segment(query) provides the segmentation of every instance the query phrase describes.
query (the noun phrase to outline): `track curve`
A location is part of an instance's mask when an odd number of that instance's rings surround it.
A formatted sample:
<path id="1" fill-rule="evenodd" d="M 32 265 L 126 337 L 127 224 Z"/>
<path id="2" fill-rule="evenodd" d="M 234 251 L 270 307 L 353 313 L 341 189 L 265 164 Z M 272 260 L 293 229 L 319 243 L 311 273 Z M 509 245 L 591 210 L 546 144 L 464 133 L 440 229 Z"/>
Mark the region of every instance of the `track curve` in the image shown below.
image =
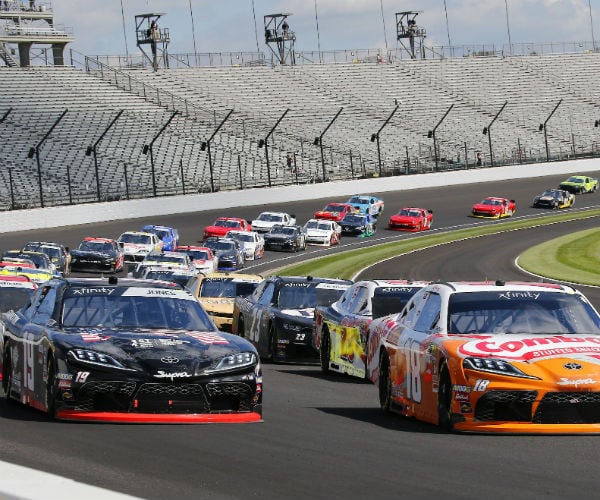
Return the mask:
<path id="1" fill-rule="evenodd" d="M 453 498 L 529 498 L 536 496 L 563 498 L 575 495 L 594 498 L 597 493 L 597 438 L 560 436 L 488 436 L 443 434 L 432 426 L 385 414 L 378 408 L 376 387 L 347 377 L 323 376 L 317 367 L 268 364 L 264 366 L 265 399 L 263 424 L 189 426 L 117 425 L 58 423 L 29 408 L 0 403 L 2 459 L 145 498 L 170 498 L 175 497 L 224 499 L 256 497 L 269 498 L 395 498 L 404 495 L 414 498 L 448 497 Z M 363 276 L 428 278 L 433 279 L 527 279 L 513 264 L 515 256 L 527 246 L 578 229 L 580 222 L 477 238 L 407 255 L 368 269 Z M 403 205 L 423 206 L 435 210 L 434 229 L 490 222 L 466 218 L 471 204 L 488 194 L 517 198 L 520 215 L 540 213 L 526 206 L 537 193 L 563 179 L 559 178 L 536 179 L 386 194 L 386 217 Z M 137 228 L 148 221 L 178 226 L 184 242 L 195 242 L 200 236 L 202 227 L 214 219 L 216 212 L 144 219 L 2 235 L 2 249 L 19 246 L 32 239 L 58 240 L 73 247 L 87 235 L 116 236 L 122 231 Z M 304 221 L 328 199 L 289 204 L 285 208 Z M 272 254 L 252 268 L 263 272 L 278 266 L 287 255 Z M 415 237 L 379 229 L 376 239 Z M 598 204 L 598 198 L 594 195 L 578 197 L 578 206 Z M 323 249 L 314 249 L 292 259 L 315 255 Z M 241 209 L 220 211 L 218 215 L 243 213 Z M 369 245 L 368 240 L 346 242 L 346 244 Z M 253 218 L 259 208 L 242 216 Z"/>

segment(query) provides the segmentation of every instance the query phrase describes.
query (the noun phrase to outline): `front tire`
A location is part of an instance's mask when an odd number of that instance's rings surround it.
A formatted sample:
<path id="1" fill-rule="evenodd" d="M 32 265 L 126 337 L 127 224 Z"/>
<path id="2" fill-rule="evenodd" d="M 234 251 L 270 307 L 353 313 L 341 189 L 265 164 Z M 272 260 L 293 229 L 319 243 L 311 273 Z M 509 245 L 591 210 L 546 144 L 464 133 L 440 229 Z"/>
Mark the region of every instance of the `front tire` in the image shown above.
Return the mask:
<path id="1" fill-rule="evenodd" d="M 391 404 L 391 379 L 389 358 L 387 352 L 383 351 L 380 356 L 380 371 L 378 387 L 379 391 L 379 400 L 381 408 L 386 412 L 390 412 Z"/>
<path id="2" fill-rule="evenodd" d="M 320 361 L 321 369 L 324 374 L 329 374 L 330 372 L 329 364 L 331 356 L 331 343 L 330 334 L 328 330 L 324 329 L 322 336 L 319 354 L 320 354 Z"/>
<path id="3" fill-rule="evenodd" d="M 452 403 L 452 384 L 450 374 L 445 360 L 440 367 L 440 374 L 438 396 L 438 422 L 440 427 L 447 432 L 452 432 L 453 428 L 451 407 Z"/>

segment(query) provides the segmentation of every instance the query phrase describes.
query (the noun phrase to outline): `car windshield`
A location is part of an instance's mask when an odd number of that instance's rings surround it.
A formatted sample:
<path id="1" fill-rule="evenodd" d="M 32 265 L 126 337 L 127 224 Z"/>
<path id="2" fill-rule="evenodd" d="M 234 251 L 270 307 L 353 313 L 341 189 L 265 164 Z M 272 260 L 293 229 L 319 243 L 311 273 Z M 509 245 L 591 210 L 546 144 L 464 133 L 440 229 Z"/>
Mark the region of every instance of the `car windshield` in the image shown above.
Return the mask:
<path id="1" fill-rule="evenodd" d="M 207 241 L 205 246 L 209 246 L 213 251 L 218 252 L 237 252 L 236 244 L 232 241 L 217 240 L 219 241 L 212 241 L 214 242 Z"/>
<path id="2" fill-rule="evenodd" d="M 199 260 L 207 260 L 210 258 L 207 251 L 205 250 L 194 250 L 188 249 L 190 250 L 185 250 L 181 252 L 184 253 L 188 255 L 194 259 L 194 261 Z"/>
<path id="3" fill-rule="evenodd" d="M 74 288 L 65 293 L 61 314 L 62 327 L 93 328 L 113 328 L 191 330 L 210 331 L 214 330 L 211 320 L 198 302 L 190 295 L 182 290 L 150 288 L 116 289 L 114 294 L 108 294 L 105 289 L 99 288 L 97 292 L 92 291 L 81 294 L 82 289 Z"/>
<path id="4" fill-rule="evenodd" d="M 248 232 L 236 232 L 234 233 L 228 233 L 227 236 L 240 242 L 250 242 L 250 243 L 254 242 L 254 235 Z"/>
<path id="5" fill-rule="evenodd" d="M 191 275 L 178 273 L 174 270 L 166 269 L 148 269 L 143 275 L 144 279 L 160 280 L 173 282 L 183 286 L 187 285 Z"/>
<path id="6" fill-rule="evenodd" d="M 239 221 L 223 219 L 217 219 L 214 225 L 219 227 L 232 228 L 238 228 L 240 227 L 240 223 Z"/>
<path id="7" fill-rule="evenodd" d="M 82 251 L 87 251 L 104 253 L 108 253 L 114 250 L 113 246 L 110 242 L 98 241 L 84 241 L 79 245 L 78 249 Z"/>
<path id="8" fill-rule="evenodd" d="M 600 334 L 600 317 L 586 301 L 579 295 L 563 293 L 538 291 L 500 291 L 456 293 L 451 296 L 448 307 L 448 329 L 450 333 L 508 334 L 512 333 L 527 334 Z"/>
<path id="9" fill-rule="evenodd" d="M 292 227 L 286 226 L 275 226 L 271 229 L 270 233 L 273 234 L 278 234 L 282 235 L 291 236 L 295 235 L 296 230 Z"/>
<path id="10" fill-rule="evenodd" d="M 28 251 L 36 251 L 41 252 L 47 255 L 51 259 L 58 260 L 61 256 L 61 252 L 60 247 L 34 242 L 31 242 L 26 244 L 23 248 L 23 250 Z"/>
<path id="11" fill-rule="evenodd" d="M 0 289 L 0 312 L 6 312 L 12 310 L 17 310 L 27 303 L 34 290 L 25 288 L 19 288 L 7 286 L 2 286 Z"/>
<path id="12" fill-rule="evenodd" d="M 366 218 L 364 216 L 353 214 L 349 214 L 344 217 L 343 222 L 360 223 L 361 223 L 365 222 Z"/>
<path id="13" fill-rule="evenodd" d="M 583 183 L 585 181 L 581 178 L 575 177 L 572 177 L 568 178 L 567 182 L 579 183 Z"/>
<path id="14" fill-rule="evenodd" d="M 144 259 L 143 263 L 168 264 L 172 265 L 174 264 L 181 265 L 185 265 L 186 261 L 184 255 L 158 254 L 148 254 Z"/>
<path id="15" fill-rule="evenodd" d="M 283 216 L 278 214 L 262 213 L 261 213 L 258 218 L 257 220 L 261 221 L 270 222 L 282 222 L 283 220 Z"/>
<path id="16" fill-rule="evenodd" d="M 482 199 L 481 204 L 487 205 L 491 205 L 495 206 L 503 204 L 502 203 L 502 201 L 498 199 L 491 199 L 487 198 L 483 200 Z"/>
<path id="17" fill-rule="evenodd" d="M 199 295 L 201 297 L 221 297 L 232 298 L 241 295 L 248 295 L 252 293 L 258 284 L 260 282 L 254 282 L 242 281 L 234 278 L 218 279 L 205 278 L 201 284 Z"/>
<path id="18" fill-rule="evenodd" d="M 349 285 L 339 283 L 324 283 L 290 282 L 283 284 L 280 288 L 277 303 L 279 308 L 288 309 L 312 308 L 320 305 L 327 306 L 338 300 L 339 298 Z"/>
<path id="19" fill-rule="evenodd" d="M 398 215 L 403 216 L 415 217 L 419 217 L 421 214 L 419 210 L 409 209 L 404 209 L 400 211 L 399 211 Z"/>
<path id="20" fill-rule="evenodd" d="M 125 243 L 140 244 L 149 244 L 151 240 L 149 235 L 145 234 L 122 234 L 118 241 Z"/>
<path id="21" fill-rule="evenodd" d="M 333 212 L 341 212 L 344 210 L 344 206 L 338 205 L 327 205 L 324 210 L 324 211 Z"/>
<path id="22" fill-rule="evenodd" d="M 371 199 L 362 197 L 357 196 L 353 196 L 349 201 L 349 203 L 364 204 L 369 204 Z"/>

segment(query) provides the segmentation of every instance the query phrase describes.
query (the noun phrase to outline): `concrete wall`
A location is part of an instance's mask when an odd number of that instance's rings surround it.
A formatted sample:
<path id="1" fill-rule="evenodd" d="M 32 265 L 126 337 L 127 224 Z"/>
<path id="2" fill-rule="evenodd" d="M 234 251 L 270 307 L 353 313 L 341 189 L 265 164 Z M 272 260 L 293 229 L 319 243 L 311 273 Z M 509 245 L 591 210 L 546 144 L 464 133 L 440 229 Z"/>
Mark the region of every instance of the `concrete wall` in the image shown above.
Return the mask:
<path id="1" fill-rule="evenodd" d="M 572 161 L 534 164 L 433 173 L 418 175 L 390 177 L 327 183 L 234 191 L 100 203 L 0 212 L 0 233 L 12 232 L 42 228 L 48 228 L 97 222 L 192 212 L 212 209 L 259 205 L 311 199 L 330 198 L 334 199 L 354 194 L 382 193 L 436 186 L 464 184 L 553 175 L 582 173 L 600 170 L 600 160 L 588 159 Z"/>

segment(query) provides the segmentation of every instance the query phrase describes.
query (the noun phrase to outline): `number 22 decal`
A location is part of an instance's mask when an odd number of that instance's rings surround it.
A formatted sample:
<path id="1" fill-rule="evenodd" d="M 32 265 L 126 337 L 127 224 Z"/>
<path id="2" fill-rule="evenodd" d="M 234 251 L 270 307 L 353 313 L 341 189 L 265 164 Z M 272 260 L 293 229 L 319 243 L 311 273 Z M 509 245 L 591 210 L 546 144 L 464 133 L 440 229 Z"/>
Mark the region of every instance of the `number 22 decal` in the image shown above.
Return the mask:
<path id="1" fill-rule="evenodd" d="M 404 346 L 404 351 L 406 371 L 406 398 L 417 403 L 421 403 L 422 393 L 422 388 L 420 374 L 420 358 L 419 343 L 412 339 L 408 339 Z"/>

